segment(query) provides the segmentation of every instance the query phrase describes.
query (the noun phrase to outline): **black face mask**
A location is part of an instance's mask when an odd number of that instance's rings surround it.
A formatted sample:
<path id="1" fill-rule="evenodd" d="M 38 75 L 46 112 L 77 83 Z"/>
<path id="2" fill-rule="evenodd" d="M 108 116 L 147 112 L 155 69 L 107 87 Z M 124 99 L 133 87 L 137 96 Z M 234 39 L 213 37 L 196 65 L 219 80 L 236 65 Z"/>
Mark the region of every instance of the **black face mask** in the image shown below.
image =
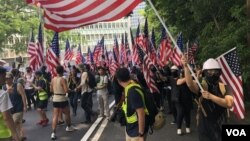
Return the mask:
<path id="1" fill-rule="evenodd" d="M 178 76 L 178 71 L 171 71 L 171 75 L 175 78 L 179 77 Z"/>
<path id="2" fill-rule="evenodd" d="M 208 76 L 206 75 L 205 77 L 208 82 L 212 84 L 214 84 L 218 82 L 220 77 L 220 75 L 216 75 Z"/>

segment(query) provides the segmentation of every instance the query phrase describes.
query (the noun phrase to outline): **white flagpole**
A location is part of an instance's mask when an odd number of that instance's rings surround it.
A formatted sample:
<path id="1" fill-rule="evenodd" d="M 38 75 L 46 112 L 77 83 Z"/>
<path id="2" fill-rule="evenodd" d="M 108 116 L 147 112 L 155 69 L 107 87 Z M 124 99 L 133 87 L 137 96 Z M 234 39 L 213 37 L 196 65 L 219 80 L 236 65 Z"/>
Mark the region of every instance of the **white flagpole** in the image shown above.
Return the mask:
<path id="1" fill-rule="evenodd" d="M 218 57 L 216 59 L 220 58 L 226 54 L 236 49 L 236 47 L 233 48 L 222 54 Z"/>
<path id="2" fill-rule="evenodd" d="M 151 7 L 154 11 L 158 18 L 168 34 L 173 43 L 176 48 L 177 46 L 177 48 L 181 53 L 181 51 L 178 46 L 176 42 L 172 36 L 170 32 L 162 19 L 158 12 L 155 8 L 152 2 L 150 1 L 152 0 L 147 0 L 149 3 Z M 198 85 L 201 90 L 204 91 L 204 90 L 201 85 L 198 79 L 192 69 L 188 63 L 187 65 L 191 73 Z"/>

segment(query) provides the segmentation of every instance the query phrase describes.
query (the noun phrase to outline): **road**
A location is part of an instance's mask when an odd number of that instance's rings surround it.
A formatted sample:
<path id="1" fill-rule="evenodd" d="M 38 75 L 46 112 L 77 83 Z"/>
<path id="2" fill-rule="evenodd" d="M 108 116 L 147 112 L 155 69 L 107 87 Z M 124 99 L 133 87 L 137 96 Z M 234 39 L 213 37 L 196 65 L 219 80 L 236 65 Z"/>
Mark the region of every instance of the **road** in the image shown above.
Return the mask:
<path id="1" fill-rule="evenodd" d="M 52 102 L 49 102 L 48 107 L 47 115 L 49 119 L 49 124 L 45 127 L 43 127 L 36 125 L 39 119 L 38 112 L 33 109 L 25 113 L 24 114 L 24 118 L 26 121 L 23 126 L 24 128 L 25 134 L 27 138 L 27 141 L 48 141 L 52 139 L 50 139 L 51 131 L 52 111 Z M 78 108 L 76 117 L 71 116 L 72 121 L 72 125 L 76 127 L 79 130 L 72 132 L 67 132 L 65 131 L 66 125 L 61 125 L 57 127 L 56 133 L 57 137 L 57 141 L 80 141 L 85 134 L 87 132 L 91 125 L 83 124 L 80 123 L 85 120 L 84 112 L 80 106 L 80 103 L 78 103 Z M 93 111 L 97 113 L 97 102 L 96 97 L 97 96 L 93 95 Z M 96 114 L 92 117 L 94 123 L 97 118 L 97 114 Z M 111 95 L 109 98 L 110 104 L 113 99 Z"/>

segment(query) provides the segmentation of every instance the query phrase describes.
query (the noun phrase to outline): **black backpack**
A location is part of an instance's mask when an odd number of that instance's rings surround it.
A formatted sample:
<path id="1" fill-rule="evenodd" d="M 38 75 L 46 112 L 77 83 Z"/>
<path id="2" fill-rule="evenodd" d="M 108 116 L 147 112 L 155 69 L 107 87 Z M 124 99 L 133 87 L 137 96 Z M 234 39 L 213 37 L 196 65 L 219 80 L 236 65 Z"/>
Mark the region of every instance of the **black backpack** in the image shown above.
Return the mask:
<path id="1" fill-rule="evenodd" d="M 88 86 L 92 89 L 94 89 L 97 85 L 95 77 L 91 72 L 87 72 L 88 76 L 87 82 Z"/>
<path id="2" fill-rule="evenodd" d="M 149 92 L 148 92 L 141 88 L 137 86 L 133 86 L 135 87 L 131 87 L 137 89 L 143 92 L 144 95 L 145 105 L 146 106 L 149 113 L 150 114 L 146 116 L 146 123 L 149 127 L 149 134 L 152 134 L 153 132 L 153 126 L 155 122 L 155 117 L 158 113 L 158 110 L 156 104 L 154 100 L 153 94 Z"/>

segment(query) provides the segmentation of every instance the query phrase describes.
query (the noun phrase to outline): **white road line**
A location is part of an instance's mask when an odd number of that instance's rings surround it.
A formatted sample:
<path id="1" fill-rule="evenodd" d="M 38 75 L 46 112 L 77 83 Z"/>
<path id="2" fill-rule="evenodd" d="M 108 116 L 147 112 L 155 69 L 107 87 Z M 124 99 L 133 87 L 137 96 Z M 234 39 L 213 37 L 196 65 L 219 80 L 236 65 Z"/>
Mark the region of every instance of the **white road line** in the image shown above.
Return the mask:
<path id="1" fill-rule="evenodd" d="M 106 119 L 102 121 L 102 123 L 94 136 L 91 140 L 92 141 L 98 141 L 102 134 L 104 130 L 108 123 L 108 120 Z M 111 111 L 110 114 L 111 116 L 113 113 L 113 111 Z"/>
<path id="2" fill-rule="evenodd" d="M 95 130 L 96 128 L 102 120 L 103 118 L 104 117 L 101 117 L 97 118 L 97 119 L 92 125 L 82 138 L 81 141 L 87 141 L 91 135 Z M 109 105 L 110 110 L 113 105 L 114 105 L 115 101 L 111 102 Z"/>

